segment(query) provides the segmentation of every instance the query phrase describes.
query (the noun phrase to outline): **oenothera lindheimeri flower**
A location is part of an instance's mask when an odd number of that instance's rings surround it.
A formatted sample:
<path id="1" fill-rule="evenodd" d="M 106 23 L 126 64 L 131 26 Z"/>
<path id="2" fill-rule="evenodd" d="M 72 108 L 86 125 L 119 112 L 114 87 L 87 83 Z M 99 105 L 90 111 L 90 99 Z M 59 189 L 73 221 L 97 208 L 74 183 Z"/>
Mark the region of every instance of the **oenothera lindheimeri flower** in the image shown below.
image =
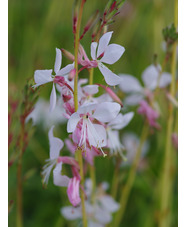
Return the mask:
<path id="1" fill-rule="evenodd" d="M 63 76 L 69 73 L 74 68 L 74 64 L 70 64 L 61 69 L 62 57 L 61 50 L 57 48 L 56 49 L 56 56 L 55 60 L 54 69 L 55 75 L 52 75 L 52 69 L 48 70 L 36 70 L 34 74 L 34 79 L 36 84 L 32 87 L 37 87 L 44 84 L 51 82 L 53 82 L 53 86 L 52 91 L 50 97 L 50 111 L 53 111 L 55 107 L 56 103 L 56 91 L 54 83 L 57 83 L 61 86 L 65 85 L 68 86 L 68 84 L 66 84 L 64 79 Z"/>
<path id="2" fill-rule="evenodd" d="M 106 182 L 102 183 L 95 191 L 96 191 L 94 195 L 94 201 L 92 204 L 91 200 L 92 188 L 92 181 L 88 178 L 85 183 L 85 192 L 87 196 L 87 199 L 85 203 L 86 212 L 88 224 L 89 227 L 105 227 L 105 225 L 111 222 L 112 218 L 112 213 L 116 212 L 119 208 L 119 204 L 110 196 L 105 193 L 104 187 Z M 61 210 L 62 215 L 67 219 L 70 220 L 82 219 L 82 210 L 81 206 L 75 208 L 73 207 L 67 206 L 69 207 L 63 207 Z"/>
<path id="3" fill-rule="evenodd" d="M 141 85 L 137 78 L 131 75 L 125 74 L 119 74 L 121 81 L 119 85 L 120 89 L 124 92 L 128 94 L 130 95 L 125 98 L 125 104 L 130 105 L 137 105 L 145 97 L 151 98 L 156 87 L 163 88 L 170 84 L 171 80 L 171 76 L 172 75 L 167 72 L 162 72 L 161 70 L 161 66 L 159 65 L 150 65 L 143 71 L 142 76 L 142 80 L 144 84 L 144 87 L 142 86 Z"/>
<path id="4" fill-rule="evenodd" d="M 79 168 L 78 164 L 72 157 L 68 157 L 64 156 L 64 157 L 59 156 L 61 148 L 62 149 L 64 145 L 64 144 L 62 140 L 58 138 L 53 136 L 53 132 L 54 126 L 52 126 L 48 133 L 50 148 L 50 158 L 46 160 L 47 164 L 43 167 L 42 176 L 43 174 L 43 180 L 44 184 L 47 184 L 49 179 L 50 174 L 54 166 L 55 166 L 54 170 L 53 171 L 53 180 L 55 185 L 60 186 L 66 186 L 67 188 L 70 178 L 64 175 L 61 175 L 62 168 L 62 164 L 69 164 L 77 168 Z"/>
<path id="5" fill-rule="evenodd" d="M 111 37 L 113 32 L 107 32 L 100 38 L 99 43 L 95 42 L 92 42 L 91 45 L 91 56 L 93 60 L 93 61 L 97 62 L 97 65 L 99 69 L 103 75 L 105 80 L 107 84 L 113 86 L 119 84 L 121 80 L 119 76 L 118 76 L 106 67 L 103 63 L 109 64 L 111 65 L 118 61 L 124 52 L 125 50 L 125 48 L 117 44 L 109 44 Z"/>
<path id="6" fill-rule="evenodd" d="M 124 160 L 126 159 L 122 152 L 124 150 L 124 146 L 121 143 L 119 137 L 119 131 L 117 130 L 120 130 L 128 125 L 132 118 L 133 118 L 134 114 L 133 112 L 129 112 L 129 113 L 122 115 L 124 114 L 120 114 L 114 119 L 107 124 L 107 128 L 106 128 L 108 140 L 108 147 L 110 148 L 111 154 L 115 154 L 119 153 Z"/>
<path id="7" fill-rule="evenodd" d="M 135 134 L 131 132 L 127 132 L 129 133 L 124 133 L 124 135 L 122 137 L 122 143 L 123 143 L 126 150 L 126 155 L 127 161 L 122 163 L 123 166 L 126 166 L 132 164 L 133 160 L 135 159 L 136 153 L 138 149 L 140 142 L 140 141 L 139 137 Z M 149 145 L 148 141 L 145 141 L 142 147 L 141 158 L 142 159 L 148 151 L 149 147 Z"/>
<path id="8" fill-rule="evenodd" d="M 104 103 L 96 104 L 92 104 L 81 106 L 78 108 L 77 112 L 73 113 L 70 117 L 67 124 L 67 130 L 69 133 L 73 133 L 73 138 L 74 142 L 78 144 L 79 147 L 82 147 L 83 150 L 87 150 L 86 149 L 87 140 L 89 145 L 89 146 L 93 146 L 99 148 L 102 152 L 105 157 L 106 154 L 102 151 L 101 147 L 105 147 L 107 143 L 106 138 L 106 131 L 103 125 L 95 123 L 93 123 L 93 120 L 96 120 L 101 123 L 105 123 L 110 121 L 114 119 L 118 114 L 121 108 L 119 104 L 118 103 L 110 102 L 102 102 Z"/>
<path id="9" fill-rule="evenodd" d="M 67 192 L 69 200 L 73 206 L 77 206 L 81 201 L 79 193 L 80 181 L 80 179 L 78 177 L 74 176 L 74 177 L 70 179 L 68 186 Z"/>

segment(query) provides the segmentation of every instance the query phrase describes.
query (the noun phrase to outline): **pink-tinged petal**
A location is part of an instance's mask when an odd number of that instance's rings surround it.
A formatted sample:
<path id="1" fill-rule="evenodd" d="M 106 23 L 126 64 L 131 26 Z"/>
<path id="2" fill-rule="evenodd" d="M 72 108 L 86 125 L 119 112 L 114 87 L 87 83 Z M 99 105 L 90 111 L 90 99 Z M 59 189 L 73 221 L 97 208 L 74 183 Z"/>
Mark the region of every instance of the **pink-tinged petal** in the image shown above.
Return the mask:
<path id="1" fill-rule="evenodd" d="M 125 115 L 119 114 L 115 119 L 110 122 L 109 121 L 108 127 L 109 125 L 112 129 L 116 129 L 119 130 L 127 126 L 133 117 L 134 116 L 134 112 L 130 112 L 126 114 Z"/>
<path id="2" fill-rule="evenodd" d="M 50 159 L 55 159 L 59 157 L 60 150 L 63 148 L 64 144 L 62 140 L 58 138 L 53 136 L 53 132 L 54 126 L 52 126 L 51 129 L 50 129 L 48 134 L 50 147 Z"/>
<path id="3" fill-rule="evenodd" d="M 121 83 L 120 81 L 119 87 L 123 92 L 127 93 L 138 92 L 142 92 L 143 89 L 141 85 L 140 84 L 138 79 L 131 75 L 125 74 L 119 74 L 119 75 L 121 79 Z"/>
<path id="4" fill-rule="evenodd" d="M 129 106 L 134 106 L 139 104 L 141 100 L 142 101 L 144 97 L 144 95 L 140 94 L 133 94 L 128 96 L 125 98 L 125 99 L 124 103 Z"/>
<path id="5" fill-rule="evenodd" d="M 81 201 L 79 193 L 80 181 L 77 177 L 72 177 L 74 178 L 70 179 L 68 186 L 67 193 L 69 200 L 73 206 L 77 206 Z"/>
<path id="6" fill-rule="evenodd" d="M 98 43 L 96 42 L 92 42 L 91 45 L 91 56 L 93 60 L 96 60 L 96 51 Z"/>
<path id="7" fill-rule="evenodd" d="M 62 57 L 61 50 L 57 48 L 56 49 L 56 55 L 54 68 L 54 72 L 57 74 L 61 67 Z"/>
<path id="8" fill-rule="evenodd" d="M 98 67 L 101 72 L 103 75 L 105 80 L 108 85 L 113 86 L 117 85 L 121 82 L 121 78 L 114 73 L 106 67 L 106 66 L 99 62 Z"/>
<path id="9" fill-rule="evenodd" d="M 69 64 L 57 72 L 57 75 L 61 76 L 68 75 L 66 74 L 70 73 L 70 71 L 74 69 L 74 63 L 70 64 Z"/>
<path id="10" fill-rule="evenodd" d="M 104 55 L 100 60 L 101 62 L 109 64 L 113 64 L 119 60 L 123 54 L 125 50 L 125 48 L 117 44 L 111 44 L 109 45 L 108 45 L 105 51 Z"/>
<path id="11" fill-rule="evenodd" d="M 98 89 L 98 85 L 86 85 L 88 86 L 84 86 L 83 89 L 86 94 L 91 95 L 96 94 L 99 90 Z"/>
<path id="12" fill-rule="evenodd" d="M 63 175 L 61 174 L 62 168 L 62 163 L 58 163 L 54 169 L 53 172 L 53 182 L 56 186 L 67 187 L 69 183 L 70 179 L 70 178 L 65 175 Z"/>
<path id="13" fill-rule="evenodd" d="M 89 120 L 87 124 L 87 133 L 89 144 L 90 146 L 99 147 L 97 148 L 106 146 L 107 143 L 106 138 L 106 132 L 105 128 L 101 125 L 96 124 L 92 124 L 90 120 Z"/>
<path id="14" fill-rule="evenodd" d="M 151 90 L 154 90 L 157 86 L 158 77 L 159 77 L 161 71 L 161 67 L 160 65 L 154 66 L 156 65 L 152 65 L 148 66 L 143 72 L 142 75 L 142 79 L 145 85 L 145 87 L 146 87 Z"/>
<path id="15" fill-rule="evenodd" d="M 50 70 L 36 70 L 34 74 L 34 78 L 36 85 L 32 86 L 35 87 L 36 87 L 49 82 L 53 81 L 52 74 L 52 69 Z"/>
<path id="16" fill-rule="evenodd" d="M 103 53 L 104 53 L 109 43 L 113 32 L 108 32 L 106 33 L 100 38 L 98 46 L 97 54 L 97 58 Z"/>
<path id="17" fill-rule="evenodd" d="M 61 210 L 61 214 L 68 220 L 74 220 L 78 219 L 82 217 L 82 214 L 81 207 L 73 208 L 75 207 L 68 206 L 67 207 L 63 207 Z"/>
<path id="18" fill-rule="evenodd" d="M 171 74 L 166 72 L 163 72 L 160 78 L 159 85 L 160 88 L 163 88 L 170 84 L 171 80 Z"/>
<path id="19" fill-rule="evenodd" d="M 53 111 L 55 109 L 56 103 L 56 91 L 55 86 L 53 83 L 52 93 L 51 91 L 50 100 L 50 111 Z"/>
<path id="20" fill-rule="evenodd" d="M 106 211 L 113 213 L 111 212 L 116 212 L 119 208 L 120 206 L 111 196 L 105 195 L 101 197 L 100 197 L 99 201 L 100 201 L 102 206 L 104 207 L 102 208 L 108 210 Z"/>
<path id="21" fill-rule="evenodd" d="M 93 115 L 92 116 L 98 120 L 105 123 L 106 122 L 108 122 L 114 119 L 118 114 L 121 108 L 121 107 L 118 103 L 110 102 L 104 102 L 99 104 L 98 104 L 96 109 Z"/>
<path id="22" fill-rule="evenodd" d="M 67 131 L 68 133 L 73 132 L 74 132 L 75 129 L 77 125 L 81 118 L 77 112 L 73 113 L 68 121 L 67 126 Z"/>

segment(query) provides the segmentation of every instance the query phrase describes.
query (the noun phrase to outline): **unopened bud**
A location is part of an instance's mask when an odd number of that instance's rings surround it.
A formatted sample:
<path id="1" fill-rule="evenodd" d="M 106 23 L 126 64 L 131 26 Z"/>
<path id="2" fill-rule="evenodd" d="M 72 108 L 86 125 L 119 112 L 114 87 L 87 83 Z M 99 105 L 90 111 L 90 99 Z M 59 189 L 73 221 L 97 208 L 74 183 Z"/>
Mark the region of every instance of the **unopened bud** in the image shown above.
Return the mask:
<path id="1" fill-rule="evenodd" d="M 76 73 L 76 69 L 74 69 L 76 68 L 72 69 L 68 75 L 68 78 L 71 82 L 74 78 Z"/>
<path id="2" fill-rule="evenodd" d="M 72 61 L 74 61 L 75 58 L 73 54 L 66 50 L 62 48 L 61 49 L 61 50 L 65 57 Z"/>

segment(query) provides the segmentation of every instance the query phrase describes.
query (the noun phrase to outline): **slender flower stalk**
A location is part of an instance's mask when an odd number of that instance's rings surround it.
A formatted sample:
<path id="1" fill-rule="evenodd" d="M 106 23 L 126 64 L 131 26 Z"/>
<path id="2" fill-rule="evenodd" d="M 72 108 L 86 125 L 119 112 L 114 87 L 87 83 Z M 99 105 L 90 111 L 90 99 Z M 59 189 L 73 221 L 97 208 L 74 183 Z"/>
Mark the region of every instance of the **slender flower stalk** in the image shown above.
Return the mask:
<path id="1" fill-rule="evenodd" d="M 79 110 L 78 109 L 78 58 L 79 40 L 80 28 L 82 16 L 84 3 L 85 3 L 85 0 L 81 0 L 81 2 L 78 17 L 76 30 L 75 37 L 75 55 L 74 53 L 75 59 L 74 58 L 75 64 L 75 68 L 76 72 L 74 80 L 74 101 L 75 111 Z M 77 159 L 79 163 L 80 169 L 81 184 L 83 185 L 84 179 L 83 166 L 83 162 L 82 151 L 80 150 L 79 150 L 75 152 L 77 152 Z M 83 226 L 84 227 L 88 226 L 87 225 L 87 220 L 86 216 L 85 203 L 84 192 L 81 190 L 80 192 L 82 208 Z"/>
<path id="2" fill-rule="evenodd" d="M 114 225 L 112 226 L 118 227 L 120 224 L 124 215 L 126 207 L 130 193 L 131 190 L 135 179 L 136 173 L 136 172 L 140 158 L 143 146 L 148 134 L 148 124 L 146 123 L 145 122 L 144 127 L 141 136 L 139 145 L 138 149 L 136 153 L 136 155 L 131 167 L 128 178 L 126 183 L 121 191 L 122 191 L 120 202 L 120 208 L 118 212 L 115 217 L 114 221 Z"/>
<path id="3" fill-rule="evenodd" d="M 165 152 L 162 177 L 160 204 L 160 217 L 159 226 L 162 227 L 166 227 L 170 226 L 170 216 L 171 218 L 169 206 L 170 208 L 170 198 L 172 186 L 172 174 L 171 169 L 173 164 L 172 161 L 172 143 L 171 138 L 173 129 L 174 113 L 173 105 L 170 101 L 168 110 L 169 110 L 168 120 L 167 127 L 167 133 L 166 137 Z M 175 92 L 175 76 L 176 72 L 177 52 L 177 43 L 176 41 L 173 45 L 172 59 L 171 66 L 171 71 L 172 79 L 170 89 L 170 93 L 174 98 Z M 177 0 L 175 0 L 175 26 L 177 26 L 177 7 L 178 3 Z"/>
<path id="4" fill-rule="evenodd" d="M 22 159 L 24 146 L 24 142 L 25 126 L 25 121 L 26 120 L 22 119 L 21 123 L 21 130 L 19 146 L 20 146 L 20 153 L 18 161 L 17 172 L 17 217 L 16 221 L 17 227 L 21 227 L 23 226 L 22 211 Z"/>

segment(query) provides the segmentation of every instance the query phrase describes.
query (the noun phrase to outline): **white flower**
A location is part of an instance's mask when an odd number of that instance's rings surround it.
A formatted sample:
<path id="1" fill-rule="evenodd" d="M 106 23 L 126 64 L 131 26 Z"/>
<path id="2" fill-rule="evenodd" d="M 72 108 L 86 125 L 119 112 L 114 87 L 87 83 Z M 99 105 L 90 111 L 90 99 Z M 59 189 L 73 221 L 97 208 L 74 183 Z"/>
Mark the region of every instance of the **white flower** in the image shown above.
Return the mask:
<path id="1" fill-rule="evenodd" d="M 89 145 L 92 146 L 100 148 L 100 149 L 103 153 L 104 157 L 105 155 L 101 148 L 101 147 L 106 146 L 106 133 L 105 129 L 102 125 L 98 124 L 92 123 L 92 120 L 95 119 L 101 122 L 102 123 L 108 122 L 115 118 L 118 114 L 121 108 L 119 104 L 118 103 L 106 102 L 102 102 L 104 103 L 96 104 L 91 104 L 82 106 L 76 111 L 78 112 L 73 113 L 68 121 L 67 126 L 67 131 L 70 133 L 75 132 L 73 133 L 78 133 L 80 132 L 76 130 L 78 123 L 81 123 L 81 127 L 79 144 L 80 148 L 82 145 L 85 150 L 86 150 L 86 140 L 88 140 Z"/>
<path id="2" fill-rule="evenodd" d="M 34 110 L 30 113 L 26 119 L 27 123 L 31 118 L 33 121 L 33 125 L 37 125 L 41 124 L 44 128 L 48 129 L 49 128 L 53 125 L 65 123 L 66 122 L 66 118 L 63 117 L 64 110 L 62 107 L 62 102 L 61 98 L 57 100 L 56 105 L 56 107 L 53 112 L 50 112 L 49 110 L 49 106 L 50 106 L 49 102 L 41 98 L 40 97 L 34 107 Z"/>
<path id="3" fill-rule="evenodd" d="M 125 74 L 119 74 L 121 79 L 119 86 L 122 91 L 130 95 L 125 98 L 125 104 L 130 105 L 137 105 L 143 98 L 144 100 L 144 96 L 148 96 L 150 92 L 151 92 L 158 86 L 161 88 L 163 88 L 170 84 L 171 80 L 171 74 L 164 72 L 161 73 L 161 67 L 160 65 L 154 66 L 156 65 L 150 65 L 143 71 L 142 76 L 142 80 L 144 84 L 144 87 L 142 87 L 138 79 L 131 75 Z"/>
<path id="4" fill-rule="evenodd" d="M 44 178 L 43 181 L 46 185 L 48 182 L 51 171 L 55 165 L 55 167 L 53 171 L 53 176 L 54 184 L 58 186 L 68 186 L 69 180 L 69 179 L 67 176 L 63 175 L 61 175 L 62 166 L 62 162 L 58 163 L 57 160 L 59 156 L 61 148 L 62 149 L 64 145 L 64 144 L 62 140 L 53 136 L 53 132 L 54 126 L 52 126 L 48 134 L 50 147 L 50 157 L 47 161 L 47 163 L 43 168 L 42 174 Z"/>
<path id="5" fill-rule="evenodd" d="M 92 190 L 92 181 L 88 178 L 85 183 L 85 191 L 88 198 L 86 202 L 85 201 L 85 206 L 88 224 L 88 227 L 105 227 L 105 225 L 111 222 L 112 218 L 112 213 L 116 212 L 119 208 L 119 204 L 110 196 L 106 194 L 105 195 L 104 188 L 106 183 L 105 182 L 100 185 L 97 189 L 94 196 L 94 202 L 92 205 L 91 201 L 91 197 L 90 197 Z M 67 219 L 70 220 L 82 219 L 82 210 L 81 206 L 75 208 L 73 207 L 67 206 L 69 207 L 63 207 L 61 210 L 62 215 Z"/>
<path id="6" fill-rule="evenodd" d="M 34 79 L 36 84 L 32 87 L 37 87 L 44 84 L 49 83 L 47 82 L 54 82 L 55 76 L 63 76 L 67 74 L 74 68 L 74 64 L 70 64 L 65 67 L 61 69 L 62 56 L 61 51 L 60 49 L 56 48 L 56 56 L 55 60 L 54 69 L 55 75 L 52 75 L 52 69 L 48 70 L 36 70 L 34 74 Z M 53 86 L 52 91 L 50 97 L 50 111 L 53 111 L 55 107 L 56 103 L 56 91 L 54 83 L 53 83 Z"/>
<path id="7" fill-rule="evenodd" d="M 119 137 L 119 130 L 127 126 L 133 117 L 134 115 L 133 111 L 123 115 L 121 114 L 120 113 L 117 117 L 107 124 L 107 129 L 108 143 L 108 147 L 109 147 L 112 154 L 116 153 L 118 152 L 124 160 L 126 159 L 122 152 L 124 150 L 124 146 L 121 143 Z"/>
<path id="8" fill-rule="evenodd" d="M 99 43 L 95 42 L 92 42 L 91 45 L 91 56 L 93 60 L 97 61 L 99 70 L 100 70 L 103 75 L 105 79 L 106 83 L 112 86 L 119 84 L 121 80 L 120 81 L 120 77 L 115 74 L 104 65 L 103 63 L 109 64 L 113 64 L 118 61 L 124 52 L 125 50 L 125 48 L 119 45 L 115 44 L 111 44 L 109 45 L 110 40 L 113 32 L 107 32 L 100 38 Z M 101 59 L 98 58 L 102 57 L 101 58 Z M 97 52 L 96 50 L 97 48 Z"/>
<path id="9" fill-rule="evenodd" d="M 124 145 L 127 152 L 126 153 L 127 162 L 124 162 L 123 165 L 127 165 L 128 164 L 130 165 L 133 161 L 135 157 L 137 150 L 139 146 L 139 139 L 137 135 L 133 133 L 125 133 L 122 138 L 122 142 Z M 142 148 L 141 158 L 144 157 L 147 152 L 149 148 L 149 144 L 146 140 Z"/>

